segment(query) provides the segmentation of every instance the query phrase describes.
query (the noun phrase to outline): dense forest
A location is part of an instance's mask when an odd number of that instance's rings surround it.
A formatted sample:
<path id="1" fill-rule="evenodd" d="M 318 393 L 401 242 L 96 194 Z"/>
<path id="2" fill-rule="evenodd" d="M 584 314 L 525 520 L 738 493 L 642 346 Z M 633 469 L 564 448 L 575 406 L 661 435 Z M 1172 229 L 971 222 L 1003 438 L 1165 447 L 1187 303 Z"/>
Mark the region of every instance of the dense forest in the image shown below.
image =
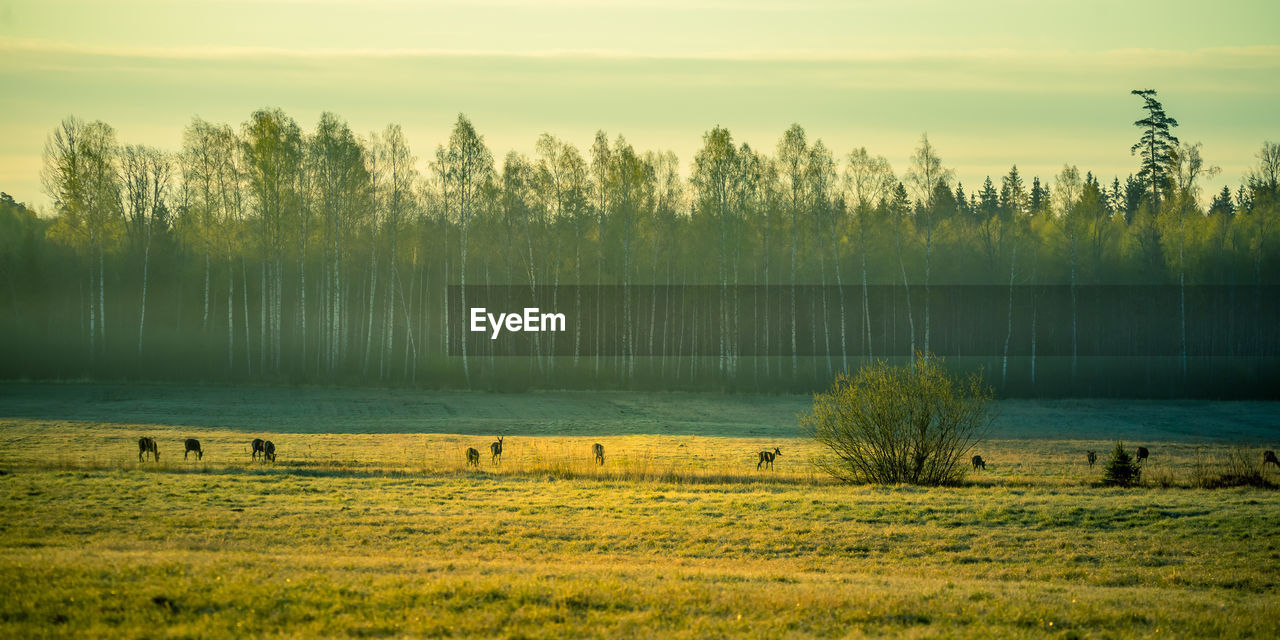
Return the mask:
<path id="1" fill-rule="evenodd" d="M 687 170 L 671 152 L 643 151 L 600 131 L 585 151 L 544 133 L 532 158 L 512 151 L 498 161 L 467 117 L 460 115 L 449 139 L 421 162 L 396 124 L 363 138 L 329 112 L 308 133 L 280 109 L 259 110 L 238 127 L 194 119 L 176 152 L 122 143 L 108 123 L 66 118 L 47 137 L 42 178 L 54 209 L 42 217 L 5 193 L 0 205 L 0 378 L 230 381 L 275 384 L 356 384 L 513 389 L 578 387 L 797 391 L 826 387 L 834 373 L 879 357 L 905 357 L 915 350 L 945 354 L 951 367 L 978 368 L 1005 395 L 1274 396 L 1278 387 L 1275 300 L 1280 269 L 1280 145 L 1265 142 L 1242 185 L 1209 188 L 1217 170 L 1201 157 L 1201 145 L 1181 142 L 1154 91 L 1138 91 L 1133 141 L 1134 174 L 1106 179 L 1071 165 L 1044 179 L 1021 176 L 1016 166 L 977 185 L 960 185 L 926 135 L 902 171 L 865 149 L 834 150 L 793 124 L 770 151 L 736 143 L 726 128 L 710 129 Z M 607 284 L 618 308 L 581 317 L 614 318 L 623 347 L 599 344 L 609 332 L 573 330 L 555 350 L 505 358 L 449 329 L 460 306 L 495 284 L 555 291 L 566 309 L 605 304 L 587 288 Z M 697 285 L 712 298 L 723 334 L 716 345 L 674 343 L 661 354 L 638 326 L 659 312 L 653 286 Z M 1159 322 L 1089 303 L 1114 287 L 1145 287 L 1171 302 Z M 1081 336 L 1113 334 L 1158 334 L 1167 350 L 1130 354 L 1090 350 Z M 1004 349 L 952 356 L 941 340 L 981 330 L 998 337 Z M 967 286 L 977 286 L 993 311 L 980 327 L 957 325 Z M 1236 326 L 1249 335 L 1207 350 Z M 683 314 L 664 295 L 663 317 Z M 890 331 L 897 349 L 876 352 Z"/>

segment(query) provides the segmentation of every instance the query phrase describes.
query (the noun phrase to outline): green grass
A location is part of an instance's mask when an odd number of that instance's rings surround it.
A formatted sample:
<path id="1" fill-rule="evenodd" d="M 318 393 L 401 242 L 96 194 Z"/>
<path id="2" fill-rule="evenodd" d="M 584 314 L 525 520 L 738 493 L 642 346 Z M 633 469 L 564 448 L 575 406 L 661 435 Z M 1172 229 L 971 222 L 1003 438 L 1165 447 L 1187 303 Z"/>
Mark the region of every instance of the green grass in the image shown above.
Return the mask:
<path id="1" fill-rule="evenodd" d="M 1268 638 L 1280 635 L 1280 539 L 1275 528 L 1280 492 L 1260 489 L 1101 488 L 1101 464 L 1089 471 L 1083 450 L 1106 451 L 1106 441 L 995 440 L 979 450 L 990 465 L 957 488 L 839 486 L 810 471 L 811 444 L 793 439 L 644 435 L 597 437 L 508 435 L 503 464 L 490 462 L 487 437 L 431 434 L 310 434 L 108 423 L 0 419 L 0 549 L 0 637 L 234 637 L 243 635 L 309 637 L 704 637 L 727 636 L 1090 637 L 1211 636 Z M 1179 477 L 1193 468 L 1198 448 L 1189 442 L 1152 442 L 1149 469 Z M 280 460 L 275 465 L 249 462 L 248 440 L 260 434 L 277 442 Z M 137 436 L 157 438 L 162 462 L 137 463 Z M 207 450 L 203 462 L 181 460 L 182 438 L 199 437 Z M 755 451 L 782 447 L 775 472 L 756 472 Z M 466 469 L 463 452 L 470 445 L 483 450 L 480 470 Z M 593 465 L 590 444 L 605 445 L 607 465 Z"/>

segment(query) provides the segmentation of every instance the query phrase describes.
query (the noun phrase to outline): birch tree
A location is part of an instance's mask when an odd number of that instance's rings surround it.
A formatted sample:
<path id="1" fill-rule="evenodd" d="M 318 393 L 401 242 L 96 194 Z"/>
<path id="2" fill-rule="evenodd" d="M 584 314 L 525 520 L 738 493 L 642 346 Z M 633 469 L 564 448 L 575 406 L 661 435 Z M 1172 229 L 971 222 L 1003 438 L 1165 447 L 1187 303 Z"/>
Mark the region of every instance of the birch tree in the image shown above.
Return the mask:
<path id="1" fill-rule="evenodd" d="M 1083 218 L 1079 204 L 1082 188 L 1078 169 L 1072 165 L 1064 165 L 1055 180 L 1053 192 L 1056 203 L 1056 211 L 1055 222 L 1067 241 L 1069 269 L 1069 281 L 1071 297 L 1071 340 L 1072 344 L 1071 375 L 1074 382 L 1078 369 L 1078 320 L 1077 267 L 1078 259 L 1077 240 L 1081 230 Z"/>
<path id="2" fill-rule="evenodd" d="M 1199 183 L 1201 179 L 1213 177 L 1222 170 L 1216 166 L 1206 166 L 1201 154 L 1202 143 L 1188 144 L 1184 143 L 1170 153 L 1170 158 L 1176 184 L 1176 199 L 1174 205 L 1178 221 L 1178 262 L 1181 369 L 1184 379 L 1187 373 L 1188 344 L 1187 340 L 1186 291 L 1187 257 L 1186 259 L 1186 221 L 1189 214 L 1200 216 L 1201 212 L 1199 206 L 1200 188 Z"/>
<path id="3" fill-rule="evenodd" d="M 836 175 L 834 159 L 822 141 L 818 139 L 810 149 L 806 169 L 806 176 L 813 212 L 816 245 L 819 259 L 824 340 L 828 377 L 833 373 L 829 319 L 826 271 L 826 253 L 822 248 L 829 240 L 837 288 L 840 323 L 841 369 L 847 371 L 847 342 L 845 332 L 844 298 L 839 263 L 839 239 L 837 233 L 839 222 L 836 215 L 835 190 Z"/>
<path id="4" fill-rule="evenodd" d="M 790 332 L 792 371 L 793 378 L 798 374 L 797 324 L 798 320 L 796 304 L 797 274 L 797 257 L 799 233 L 799 218 L 805 198 L 804 185 L 805 161 L 807 157 L 807 147 L 804 130 L 797 124 L 793 124 L 784 134 L 778 145 L 777 153 L 781 169 L 780 174 L 789 194 L 789 211 L 791 215 L 790 287 Z"/>
<path id="5" fill-rule="evenodd" d="M 605 260 L 605 223 L 608 210 L 608 177 L 611 160 L 611 152 L 606 134 L 602 131 L 597 131 L 591 149 L 592 204 L 596 223 L 597 269 L 596 286 L 600 287 L 603 283 Z M 594 372 L 597 377 L 600 373 L 603 332 L 603 310 L 600 303 L 600 296 L 597 295 L 597 303 L 595 312 L 596 338 L 594 362 Z"/>
<path id="6" fill-rule="evenodd" d="M 247 185 L 256 209 L 257 239 L 260 258 L 260 300 L 259 371 L 280 370 L 280 301 L 282 289 L 283 242 L 286 218 L 296 204 L 297 173 L 302 159 L 302 138 L 299 126 L 280 109 L 265 109 L 254 112 L 244 124 L 241 147 Z"/>
<path id="7" fill-rule="evenodd" d="M 937 223 L 937 210 L 936 194 L 938 187 L 948 185 L 953 175 L 952 171 L 943 167 L 941 159 L 928 139 L 927 134 L 924 134 L 912 157 L 910 166 L 906 175 L 907 182 L 913 186 L 917 210 L 917 227 L 923 232 L 925 249 L 924 260 L 925 271 L 924 284 L 924 352 L 927 356 L 931 351 L 931 333 L 930 296 L 933 234 Z"/>
<path id="8" fill-rule="evenodd" d="M 460 265 L 459 272 L 461 308 L 466 309 L 466 278 L 470 228 L 476 209 L 480 191 L 492 179 L 494 171 L 492 155 L 470 121 L 464 115 L 459 114 L 444 156 L 444 169 L 447 182 L 456 192 L 460 231 Z M 467 358 L 466 340 L 461 340 L 461 356 L 466 383 L 470 385 L 470 371 Z"/>
<path id="9" fill-rule="evenodd" d="M 172 163 L 169 156 L 156 148 L 135 145 L 125 147 L 120 157 L 120 172 L 124 185 L 125 222 L 129 239 L 135 254 L 141 254 L 142 271 L 137 351 L 141 356 L 145 326 L 150 260 L 153 231 L 156 222 L 166 209 L 166 199 L 170 188 Z"/>
<path id="10" fill-rule="evenodd" d="M 862 292 L 862 318 L 865 334 L 866 356 L 868 361 L 874 359 L 873 339 L 868 292 L 868 235 L 873 224 L 872 211 L 875 203 L 888 201 L 896 182 L 891 165 L 883 156 L 872 157 L 864 147 L 859 147 L 848 155 L 845 177 L 845 187 L 854 207 L 854 220 L 857 230 L 859 246 Z"/>
<path id="11" fill-rule="evenodd" d="M 412 154 L 400 126 L 391 123 L 385 128 L 376 151 L 386 177 L 382 184 L 381 203 L 385 215 L 384 224 L 389 241 L 389 279 L 384 321 L 382 347 L 379 365 L 379 375 L 384 378 L 390 375 L 390 360 L 396 336 L 395 309 L 398 300 L 404 312 L 405 322 L 405 340 L 411 342 L 413 338 L 412 319 L 407 309 L 399 267 L 400 261 L 398 239 L 402 233 L 415 206 L 415 186 L 420 177 L 415 167 L 416 159 Z"/>
<path id="12" fill-rule="evenodd" d="M 118 242 L 124 228 L 120 196 L 119 176 L 115 159 L 118 152 L 114 129 L 100 121 L 87 123 L 70 116 L 47 138 L 43 156 L 42 182 L 59 216 L 50 231 L 52 237 L 83 252 L 89 263 L 89 351 L 91 358 L 106 347 L 105 276 L 105 253 Z M 96 287 L 97 293 L 95 306 L 93 291 Z"/>
<path id="13" fill-rule="evenodd" d="M 691 179 L 697 195 L 700 210 L 714 220 L 717 235 L 718 277 L 720 288 L 720 322 L 722 327 L 731 327 L 730 308 L 728 301 L 730 240 L 734 218 L 731 199 L 737 177 L 738 161 L 737 152 L 730 133 L 727 129 L 717 127 L 703 135 L 703 147 L 695 154 Z M 721 371 L 730 375 L 729 332 L 723 329 L 719 334 L 719 366 Z"/>
<path id="14" fill-rule="evenodd" d="M 1012 245 L 1010 259 L 1007 328 L 1003 352 L 1001 371 L 1002 386 L 1007 385 L 1008 363 L 1013 332 L 1013 306 L 1015 287 L 1018 243 L 1024 221 L 1023 216 L 1027 198 L 1024 184 L 1015 165 L 1003 180 L 1001 192 L 1001 205 L 1006 210 L 1008 230 Z"/>

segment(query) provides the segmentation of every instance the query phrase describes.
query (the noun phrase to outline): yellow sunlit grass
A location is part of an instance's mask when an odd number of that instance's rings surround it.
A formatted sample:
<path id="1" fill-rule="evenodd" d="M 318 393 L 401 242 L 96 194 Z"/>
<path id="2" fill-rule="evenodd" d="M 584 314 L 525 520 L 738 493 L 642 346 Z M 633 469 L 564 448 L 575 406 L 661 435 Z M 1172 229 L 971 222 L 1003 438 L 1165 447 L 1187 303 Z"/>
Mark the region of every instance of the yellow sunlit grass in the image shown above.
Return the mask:
<path id="1" fill-rule="evenodd" d="M 487 437 L 457 435 L 248 433 L 230 430 L 6 419 L 0 427 L 0 499 L 0 575 L 7 593 L 0 606 L 0 636 L 157 636 L 554 637 L 862 636 L 866 635 L 1039 637 L 1058 630 L 1077 637 L 1175 635 L 1273 636 L 1280 628 L 1274 606 L 1280 542 L 1270 533 L 1280 496 L 1270 490 L 1109 489 L 1096 486 L 1102 468 L 1087 469 L 1083 447 L 1106 451 L 1104 442 L 1009 440 L 982 445 L 989 471 L 970 474 L 966 486 L 936 489 L 835 485 L 808 468 L 813 446 L 804 441 L 684 436 L 506 437 L 502 464 L 490 460 Z M 1194 446 L 1151 442 L 1150 473 L 1187 474 L 1196 461 Z M 249 461 L 248 441 L 257 435 L 277 442 L 276 464 Z M 144 433 L 158 439 L 162 461 L 138 463 L 136 438 Z M 775 472 L 755 471 L 756 451 L 776 445 L 782 449 Z M 199 437 L 206 451 L 204 462 L 182 461 L 183 438 Z M 483 451 L 479 470 L 466 469 L 463 451 L 470 445 Z M 606 446 L 606 465 L 592 463 L 591 443 Z"/>

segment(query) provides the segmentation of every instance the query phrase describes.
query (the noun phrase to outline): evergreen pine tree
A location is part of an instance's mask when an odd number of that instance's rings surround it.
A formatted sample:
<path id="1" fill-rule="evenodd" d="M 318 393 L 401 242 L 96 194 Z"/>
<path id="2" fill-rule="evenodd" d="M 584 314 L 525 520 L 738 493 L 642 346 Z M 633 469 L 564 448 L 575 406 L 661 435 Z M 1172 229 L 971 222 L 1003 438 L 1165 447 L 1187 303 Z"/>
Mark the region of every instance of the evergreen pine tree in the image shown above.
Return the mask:
<path id="1" fill-rule="evenodd" d="M 1159 211 L 1160 199 L 1160 190 L 1167 186 L 1169 169 L 1172 162 L 1171 156 L 1177 150 L 1179 141 L 1171 132 L 1172 128 L 1178 126 L 1178 122 L 1166 114 L 1162 105 L 1156 98 L 1156 90 L 1131 90 L 1132 94 L 1142 97 L 1148 116 L 1133 123 L 1143 130 L 1140 140 L 1131 147 L 1131 154 L 1138 153 L 1141 159 L 1141 167 L 1138 176 L 1150 186 L 1155 211 Z"/>
<path id="2" fill-rule="evenodd" d="M 1124 448 L 1122 442 L 1117 442 L 1110 459 L 1106 466 L 1104 476 L 1104 483 L 1110 486 L 1130 487 L 1139 482 L 1141 470 L 1130 455 Z"/>

